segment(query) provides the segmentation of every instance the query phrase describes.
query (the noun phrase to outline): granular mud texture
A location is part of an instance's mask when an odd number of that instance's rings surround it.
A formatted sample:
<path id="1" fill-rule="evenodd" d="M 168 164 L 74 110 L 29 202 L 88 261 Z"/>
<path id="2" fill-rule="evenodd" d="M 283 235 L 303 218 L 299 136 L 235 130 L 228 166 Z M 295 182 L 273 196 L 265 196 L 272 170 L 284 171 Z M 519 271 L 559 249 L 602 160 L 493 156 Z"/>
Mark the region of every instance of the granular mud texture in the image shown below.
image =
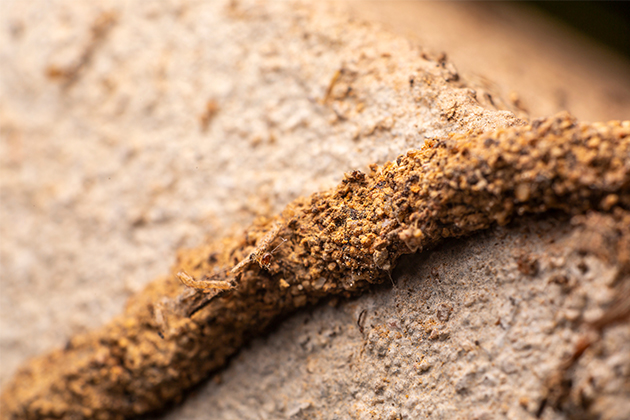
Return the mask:
<path id="1" fill-rule="evenodd" d="M 628 277 L 630 186 L 630 122 L 581 125 L 566 114 L 534 122 L 531 126 L 507 129 L 471 137 L 459 135 L 443 140 L 428 141 L 421 151 L 411 151 L 380 168 L 373 166 L 371 173 L 351 172 L 336 189 L 294 201 L 277 217 L 259 221 L 240 235 L 180 253 L 171 276 L 153 283 L 129 301 L 126 312 L 100 330 L 70 339 L 66 347 L 34 360 L 22 368 L 2 393 L 3 417 L 12 419 L 71 418 L 121 419 L 149 412 L 181 398 L 183 392 L 223 365 L 251 337 L 300 307 L 333 295 L 353 296 L 386 279 L 401 255 L 430 248 L 444 238 L 463 236 L 496 224 L 504 225 L 518 215 L 560 210 L 572 215 L 595 211 L 609 213 L 616 226 L 614 238 L 620 283 Z M 235 286 L 229 290 L 192 291 L 179 283 L 176 274 L 182 270 L 199 280 L 227 281 Z M 240 270 L 232 268 L 252 254 L 257 258 Z M 536 269 L 524 260 L 522 269 Z"/>

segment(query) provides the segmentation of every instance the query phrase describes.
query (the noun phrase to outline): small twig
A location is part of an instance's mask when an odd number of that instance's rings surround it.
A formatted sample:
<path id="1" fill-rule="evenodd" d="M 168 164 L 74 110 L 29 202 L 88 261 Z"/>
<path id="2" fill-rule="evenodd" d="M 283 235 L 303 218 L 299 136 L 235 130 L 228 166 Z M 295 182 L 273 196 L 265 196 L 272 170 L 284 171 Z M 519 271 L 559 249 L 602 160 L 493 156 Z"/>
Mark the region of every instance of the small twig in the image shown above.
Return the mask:
<path id="1" fill-rule="evenodd" d="M 182 270 L 177 273 L 178 279 L 185 285 L 192 288 L 200 290 L 213 290 L 217 289 L 222 290 L 227 290 L 232 289 L 236 286 L 232 281 L 222 280 L 199 280 L 195 279 L 183 270 Z"/>
<path id="2" fill-rule="evenodd" d="M 329 100 L 331 96 L 333 89 L 341 77 L 342 75 L 343 69 L 339 69 L 337 70 L 336 70 L 328 85 L 326 93 L 322 101 L 322 104 L 326 104 Z"/>

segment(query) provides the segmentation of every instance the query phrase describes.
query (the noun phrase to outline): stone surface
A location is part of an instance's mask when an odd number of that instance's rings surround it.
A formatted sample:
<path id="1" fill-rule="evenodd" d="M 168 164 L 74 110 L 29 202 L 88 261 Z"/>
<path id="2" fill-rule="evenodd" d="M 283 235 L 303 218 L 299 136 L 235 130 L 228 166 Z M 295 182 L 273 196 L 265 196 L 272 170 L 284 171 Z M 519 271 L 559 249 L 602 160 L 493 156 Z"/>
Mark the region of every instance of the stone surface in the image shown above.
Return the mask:
<path id="1" fill-rule="evenodd" d="M 510 112 L 497 112 L 478 90 L 479 104 L 464 80 L 457 80 L 450 66 L 422 56 L 420 48 L 369 23 L 355 22 L 323 5 L 293 7 L 290 3 L 166 2 L 109 2 L 99 7 L 64 0 L 51 2 L 1 2 L 3 22 L 0 57 L 8 65 L 0 67 L 0 123 L 2 127 L 0 254 L 2 265 L 1 346 L 4 362 L 0 383 L 27 357 L 64 343 L 69 336 L 96 327 L 120 312 L 126 299 L 154 278 L 167 272 L 179 247 L 196 245 L 207 236 L 216 236 L 246 225 L 257 215 L 267 215 L 282 209 L 291 199 L 336 185 L 344 172 L 391 159 L 407 149 L 421 146 L 425 138 L 519 123 Z M 89 50 L 91 58 L 72 79 L 51 78 L 49 73 L 75 67 Z M 92 29 L 106 18 L 112 20 L 99 40 L 92 39 Z"/>
<path id="2" fill-rule="evenodd" d="M 0 66 L 0 282 L 0 318 L 1 386 L 24 359 L 65 343 L 69 336 L 96 327 L 121 311 L 126 299 L 152 279 L 167 272 L 177 249 L 240 228 L 258 215 L 277 211 L 293 198 L 334 185 L 346 171 L 389 159 L 429 138 L 520 123 L 516 116 L 545 115 L 550 108 L 528 100 L 525 108 L 509 98 L 510 88 L 458 70 L 433 49 L 356 18 L 351 20 L 334 5 L 244 2 L 110 2 L 98 4 L 61 0 L 50 2 L 0 2 L 0 60 L 6 65 Z M 217 418 L 373 418 L 453 417 L 460 408 L 468 418 L 530 418 L 541 398 L 540 381 L 574 345 L 582 331 L 574 320 L 596 316 L 610 299 L 605 283 L 610 269 L 599 259 L 585 261 L 591 269 L 578 290 L 568 294 L 550 280 L 556 272 L 579 273 L 580 257 L 571 251 L 568 223 L 546 221 L 531 228 L 536 234 L 505 230 L 446 245 L 436 253 L 409 259 L 395 277 L 395 285 L 354 301 L 315 308 L 280 324 L 274 333 L 241 352 L 215 380 L 200 388 L 168 417 Z M 629 331 L 624 326 L 612 328 L 579 376 L 584 392 L 608 392 L 596 410 L 622 420 L 625 407 L 615 394 L 615 386 L 627 376 Z M 606 109 L 607 94 L 564 92 L 576 109 Z M 523 247 L 539 258 L 540 270 L 534 277 L 521 274 L 512 252 Z M 532 55 L 521 72 L 551 71 Z M 471 29 L 453 24 L 446 33 L 464 41 Z M 484 66 L 484 55 L 470 56 L 466 70 Z M 436 15 L 416 16 L 420 27 L 436 23 Z M 112 23 L 96 38 L 92 29 L 110 17 Z M 602 59 L 589 68 L 622 68 Z M 617 85 L 623 117 L 626 86 Z M 546 95 L 558 80 L 557 76 L 538 89 Z M 525 97 L 537 97 L 536 84 L 528 84 Z M 518 58 L 504 59 L 508 74 Z M 543 418 L 564 418 L 547 409 Z M 363 310 L 363 334 L 356 323 Z M 567 68 L 561 55 L 555 65 Z M 244 164 L 234 166 L 234 155 Z"/>

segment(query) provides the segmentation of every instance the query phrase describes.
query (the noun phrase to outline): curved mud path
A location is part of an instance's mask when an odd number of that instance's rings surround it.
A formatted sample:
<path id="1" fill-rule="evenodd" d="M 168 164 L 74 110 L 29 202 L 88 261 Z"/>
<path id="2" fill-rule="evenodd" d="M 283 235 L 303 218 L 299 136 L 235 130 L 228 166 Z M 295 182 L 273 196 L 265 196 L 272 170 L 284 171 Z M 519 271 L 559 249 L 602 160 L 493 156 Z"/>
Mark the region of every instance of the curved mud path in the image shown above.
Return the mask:
<path id="1" fill-rule="evenodd" d="M 630 242 L 630 122 L 583 125 L 564 114 L 523 126 L 470 137 L 460 135 L 428 142 L 422 150 L 412 151 L 368 174 L 352 171 L 337 188 L 296 200 L 275 218 L 258 221 L 241 235 L 182 252 L 170 277 L 156 281 L 129 301 L 126 312 L 98 331 L 73 338 L 66 347 L 35 359 L 22 368 L 3 392 L 1 400 L 6 418 L 125 418 L 155 410 L 182 396 L 183 392 L 222 366 L 249 338 L 300 307 L 334 295 L 351 296 L 387 279 L 400 256 L 432 247 L 444 238 L 464 236 L 496 224 L 504 225 L 519 215 L 561 210 L 573 215 L 594 211 L 609 213 L 617 222 L 620 276 L 627 279 Z M 236 286 L 230 290 L 193 291 L 182 285 L 175 275 L 182 269 L 194 278 L 227 281 Z M 253 253 L 258 259 L 233 272 L 233 267 Z"/>

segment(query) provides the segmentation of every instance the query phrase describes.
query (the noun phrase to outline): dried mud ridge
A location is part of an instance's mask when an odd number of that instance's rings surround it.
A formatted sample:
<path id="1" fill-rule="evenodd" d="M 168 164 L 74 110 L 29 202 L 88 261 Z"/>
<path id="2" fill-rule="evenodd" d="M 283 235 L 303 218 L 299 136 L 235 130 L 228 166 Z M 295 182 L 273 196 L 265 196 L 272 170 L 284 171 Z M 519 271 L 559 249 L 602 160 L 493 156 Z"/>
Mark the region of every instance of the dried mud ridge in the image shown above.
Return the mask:
<path id="1" fill-rule="evenodd" d="M 169 277 L 155 282 L 129 301 L 125 312 L 98 331 L 72 338 L 65 347 L 31 361 L 20 370 L 2 393 L 3 418 L 17 419 L 70 418 L 120 419 L 148 412 L 182 397 L 183 392 L 219 368 L 253 335 L 302 306 L 312 304 L 325 297 L 358 295 L 372 284 L 386 280 L 401 255 L 429 248 L 444 238 L 462 236 L 496 224 L 504 225 L 516 216 L 559 209 L 573 215 L 591 213 L 608 220 L 606 234 L 599 234 L 614 252 L 608 256 L 620 264 L 620 283 L 626 284 L 630 270 L 630 122 L 584 125 L 565 114 L 517 127 L 471 137 L 458 135 L 446 140 L 428 141 L 422 150 L 414 150 L 379 168 L 373 165 L 371 173 L 351 172 L 335 189 L 296 200 L 275 218 L 258 221 L 241 235 L 178 253 L 178 261 Z M 192 291 L 178 281 L 176 275 L 181 269 L 198 279 L 228 281 L 236 286 L 230 290 Z M 229 271 L 253 252 L 269 251 L 280 245 L 270 258 L 244 265 L 242 270 Z M 559 404 L 561 397 L 550 395 L 548 404 Z M 275 229 L 278 234 L 271 237 L 266 234 Z"/>

